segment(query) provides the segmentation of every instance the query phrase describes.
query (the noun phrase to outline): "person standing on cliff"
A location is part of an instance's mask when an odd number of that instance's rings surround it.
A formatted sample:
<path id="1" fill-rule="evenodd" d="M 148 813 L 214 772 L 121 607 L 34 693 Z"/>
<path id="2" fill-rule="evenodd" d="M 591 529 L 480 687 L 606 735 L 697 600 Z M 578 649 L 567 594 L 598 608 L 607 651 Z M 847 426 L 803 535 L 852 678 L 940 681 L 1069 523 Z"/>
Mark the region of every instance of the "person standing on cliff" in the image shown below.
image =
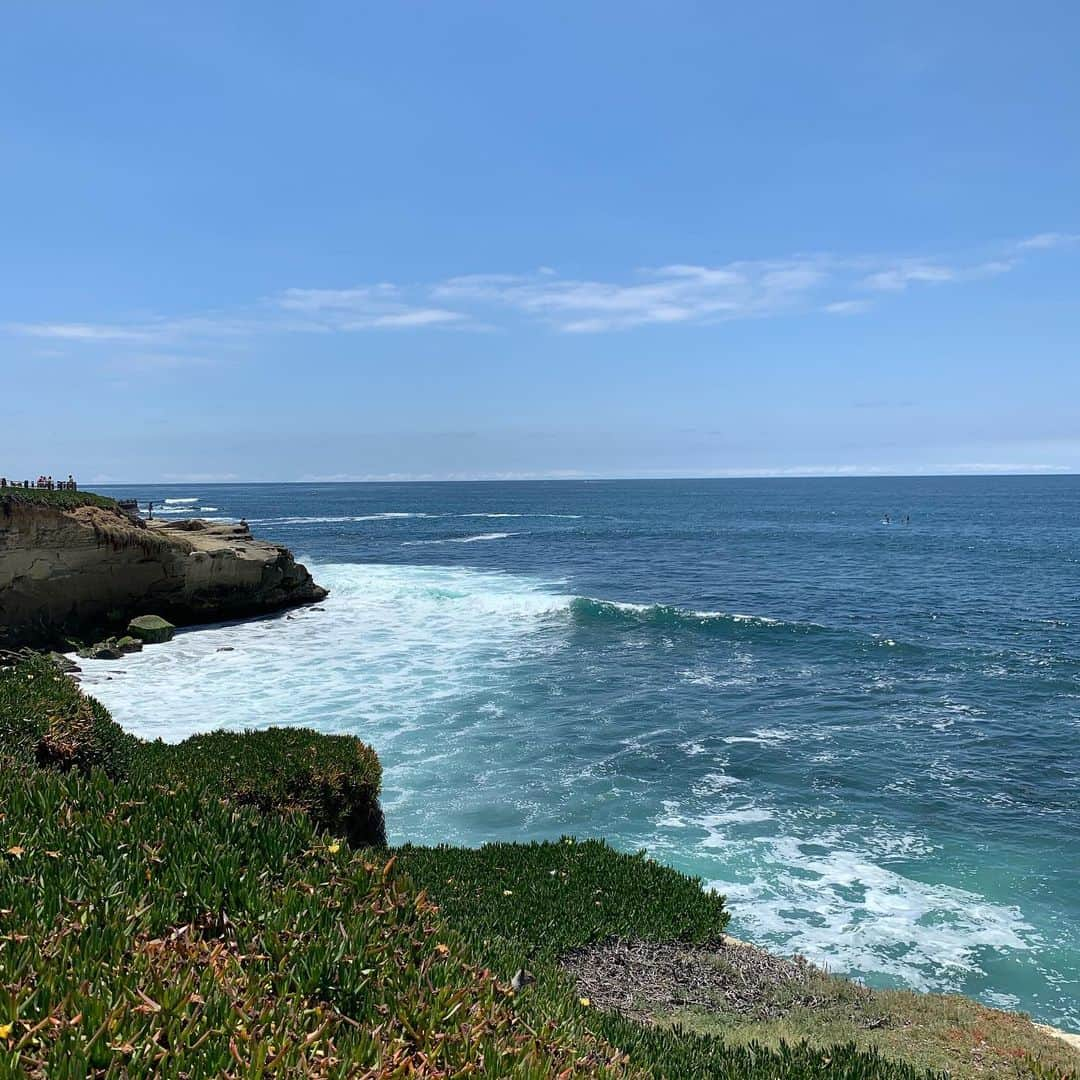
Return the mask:
<path id="1" fill-rule="evenodd" d="M 148 519 L 151 520 L 153 519 L 153 504 L 152 500 L 148 504 Z"/>

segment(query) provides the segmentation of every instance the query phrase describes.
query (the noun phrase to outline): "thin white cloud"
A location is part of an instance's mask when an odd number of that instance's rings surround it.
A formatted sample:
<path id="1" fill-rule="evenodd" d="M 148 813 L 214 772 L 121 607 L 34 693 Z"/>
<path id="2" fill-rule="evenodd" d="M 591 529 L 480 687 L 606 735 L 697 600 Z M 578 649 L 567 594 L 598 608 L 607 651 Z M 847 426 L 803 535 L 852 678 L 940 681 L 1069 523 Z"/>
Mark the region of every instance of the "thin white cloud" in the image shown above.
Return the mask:
<path id="1" fill-rule="evenodd" d="M 288 289 L 272 301 L 273 305 L 287 311 L 301 313 L 314 321 L 310 324 L 296 324 L 290 328 L 297 330 L 329 330 L 352 331 L 375 329 L 400 329 L 426 327 L 465 322 L 468 318 L 464 313 L 440 307 L 422 306 L 404 299 L 405 290 L 390 283 L 380 283 L 373 286 L 361 286 L 344 289 Z"/>
<path id="2" fill-rule="evenodd" d="M 135 326 L 126 326 L 80 323 L 8 323 L 5 327 L 9 332 L 24 336 L 65 341 L 131 344 L 146 344 L 160 339 L 160 334 L 154 329 Z"/>
<path id="3" fill-rule="evenodd" d="M 589 334 L 652 326 L 670 326 L 789 316 L 815 312 L 850 316 L 873 306 L 857 294 L 900 294 L 912 289 L 951 286 L 1004 274 L 1019 266 L 1018 248 L 1030 253 L 1080 243 L 1080 235 L 1051 231 L 1008 246 L 995 258 L 798 253 L 783 258 L 733 261 L 720 264 L 674 263 L 604 278 L 564 278 L 547 265 L 528 273 L 473 273 L 426 284 L 373 283 L 336 288 L 293 287 L 240 311 L 180 317 L 152 316 L 126 322 L 99 323 L 75 321 L 13 322 L 0 326 L 6 333 L 75 345 L 139 349 L 177 356 L 245 343 L 258 336 L 291 334 L 444 330 L 487 331 L 515 317 L 571 334 Z"/>
<path id="4" fill-rule="evenodd" d="M 367 310 L 395 302 L 400 293 L 397 287 L 387 282 L 376 285 L 343 289 L 313 289 L 291 288 L 284 291 L 275 301 L 276 305 L 287 310 L 310 312 Z"/>
<path id="5" fill-rule="evenodd" d="M 401 328 L 431 326 L 462 321 L 466 318 L 463 314 L 445 309 L 433 308 L 417 308 L 398 313 L 381 315 L 344 323 L 341 328 L 347 330 L 373 328 Z"/>
<path id="6" fill-rule="evenodd" d="M 547 320 L 564 332 L 585 333 L 622 329 L 649 324 L 667 324 L 749 317 L 797 306 L 803 296 L 826 283 L 829 277 L 822 257 L 814 256 L 786 260 L 736 263 L 718 267 L 680 263 L 637 272 L 636 279 L 626 282 L 560 278 L 550 273 L 530 275 L 483 274 L 452 278 L 434 287 L 431 295 L 439 301 L 504 307 Z"/>
<path id="7" fill-rule="evenodd" d="M 927 466 L 928 471 L 947 472 L 967 474 L 1020 474 L 1044 473 L 1053 474 L 1074 472 L 1070 466 L 1050 463 L 996 463 L 976 462 L 974 463 L 955 463 Z"/>
<path id="8" fill-rule="evenodd" d="M 159 317 L 125 323 L 48 322 L 42 323 L 15 322 L 3 324 L 3 330 L 15 335 L 75 343 L 130 346 L 162 345 L 184 340 L 207 339 L 221 340 L 226 338 L 244 336 L 252 331 L 253 325 L 249 322 L 232 317 L 207 315 L 171 319 Z"/>
<path id="9" fill-rule="evenodd" d="M 1056 232 L 1044 232 L 1021 241 L 1017 244 L 1018 248 L 1028 250 L 1044 250 L 1069 246 L 1080 243 L 1080 234 Z"/>
<path id="10" fill-rule="evenodd" d="M 867 311 L 873 306 L 869 300 L 842 300 L 832 302 L 825 305 L 822 310 L 829 314 L 842 315 L 847 315 L 858 314 Z"/>
<path id="11" fill-rule="evenodd" d="M 906 289 L 909 284 L 916 283 L 939 284 L 954 281 L 956 277 L 955 272 L 948 267 L 914 263 L 899 265 L 867 275 L 863 280 L 863 284 L 868 288 L 881 291 L 900 291 Z"/>
<path id="12" fill-rule="evenodd" d="M 915 285 L 942 285 L 1005 273 L 1015 265 L 1007 259 L 969 263 L 881 256 L 846 256 L 820 253 L 795 255 L 782 259 L 737 261 L 717 266 L 679 263 L 639 271 L 629 281 L 565 279 L 549 274 L 476 274 L 451 278 L 433 287 L 430 295 L 439 302 L 461 306 L 503 308 L 544 320 L 562 332 L 583 334 L 626 329 L 646 325 L 712 322 L 794 314 L 815 309 L 841 315 L 869 309 L 868 302 L 842 298 L 844 293 L 858 288 L 878 292 L 901 292 Z"/>
<path id="13" fill-rule="evenodd" d="M 877 291 L 903 291 L 911 285 L 938 285 L 955 283 L 1000 275 L 1009 272 L 1016 264 L 1010 259 L 996 259 L 967 265 L 951 266 L 927 261 L 903 260 L 893 265 L 869 274 L 860 282 L 864 287 Z"/>

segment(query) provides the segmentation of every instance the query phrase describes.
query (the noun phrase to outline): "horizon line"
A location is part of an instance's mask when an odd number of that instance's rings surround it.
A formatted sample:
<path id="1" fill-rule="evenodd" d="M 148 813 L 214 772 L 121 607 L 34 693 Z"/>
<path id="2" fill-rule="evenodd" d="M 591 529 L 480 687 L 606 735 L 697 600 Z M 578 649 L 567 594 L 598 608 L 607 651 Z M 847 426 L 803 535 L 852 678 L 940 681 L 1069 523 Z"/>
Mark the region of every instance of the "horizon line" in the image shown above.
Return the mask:
<path id="1" fill-rule="evenodd" d="M 782 471 L 765 473 L 631 475 L 617 476 L 606 475 L 511 477 L 488 477 L 482 476 L 462 478 L 407 477 L 271 480 L 217 479 L 205 478 L 154 480 L 115 480 L 89 481 L 90 485 L 97 487 L 163 486 L 276 486 L 312 484 L 320 486 L 430 484 L 510 483 L 517 484 L 542 483 L 589 483 L 754 480 L 958 479 L 971 479 L 1013 477 L 1067 478 L 1080 476 L 1080 471 L 1064 467 L 1060 469 L 947 472 L 867 472 L 835 473 L 825 472 L 787 473 Z"/>

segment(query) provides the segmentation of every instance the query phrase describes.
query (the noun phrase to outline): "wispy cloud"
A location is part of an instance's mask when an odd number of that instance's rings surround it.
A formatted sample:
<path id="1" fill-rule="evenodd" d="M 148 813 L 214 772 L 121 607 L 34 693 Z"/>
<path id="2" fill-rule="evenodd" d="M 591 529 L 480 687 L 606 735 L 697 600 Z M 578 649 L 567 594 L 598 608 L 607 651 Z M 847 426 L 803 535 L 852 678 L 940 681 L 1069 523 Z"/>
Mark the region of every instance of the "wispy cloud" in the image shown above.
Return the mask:
<path id="1" fill-rule="evenodd" d="M 77 342 L 116 343 L 127 344 L 146 344 L 159 339 L 153 330 L 135 326 L 118 326 L 99 324 L 77 323 L 9 323 L 4 327 L 11 333 L 38 338 Z"/>
<path id="2" fill-rule="evenodd" d="M 232 316 L 222 316 L 210 314 L 179 318 L 156 317 L 122 323 L 52 322 L 35 323 L 19 322 L 6 323 L 0 328 L 10 334 L 73 343 L 130 346 L 163 345 L 185 340 L 219 340 L 245 336 L 257 328 L 254 323 Z"/>
<path id="3" fill-rule="evenodd" d="M 533 322 L 562 333 L 588 334 L 632 329 L 804 315 L 854 315 L 868 310 L 892 296 L 920 289 L 948 287 L 1004 275 L 1038 252 L 1080 243 L 1080 234 L 1048 231 L 1001 248 L 966 256 L 854 255 L 799 253 L 780 258 L 731 261 L 719 264 L 675 263 L 604 277 L 563 277 L 548 265 L 526 273 L 473 273 L 430 283 L 401 284 L 386 282 L 338 287 L 291 287 L 238 311 L 173 317 L 155 316 L 121 322 L 98 323 L 79 321 L 13 322 L 0 327 L 9 334 L 85 346 L 107 346 L 175 356 L 272 334 L 486 330 L 516 321 Z"/>
<path id="4" fill-rule="evenodd" d="M 300 313 L 315 321 L 315 327 L 295 326 L 300 330 L 313 328 L 345 331 L 423 327 L 467 321 L 467 315 L 461 312 L 417 303 L 407 299 L 405 290 L 389 282 L 375 285 L 340 289 L 291 288 L 272 299 L 271 305 L 286 311 Z"/>
<path id="5" fill-rule="evenodd" d="M 941 285 L 995 276 L 1009 272 L 1016 263 L 1007 259 L 995 259 L 968 265 L 952 265 L 916 260 L 903 260 L 893 265 L 869 274 L 862 280 L 862 285 L 874 291 L 902 291 L 912 285 Z"/>
<path id="6" fill-rule="evenodd" d="M 547 268 L 530 275 L 480 274 L 452 278 L 434 287 L 431 293 L 437 300 L 460 304 L 499 306 L 544 319 L 566 333 L 585 333 L 623 329 L 649 324 L 666 324 L 751 317 L 789 309 L 828 280 L 827 259 L 818 255 L 783 260 L 733 263 L 719 267 L 679 263 L 637 272 L 629 282 L 559 278 Z"/>
<path id="7" fill-rule="evenodd" d="M 779 259 L 737 261 L 716 266 L 677 264 L 639 271 L 628 281 L 562 279 L 548 271 L 527 275 L 481 274 L 452 278 L 434 287 L 431 295 L 442 303 L 499 306 L 544 319 L 564 333 L 585 333 L 618 330 L 649 324 L 715 322 L 818 311 L 834 314 L 852 314 L 869 309 L 869 301 L 842 296 L 853 291 L 902 292 L 913 286 L 939 286 L 1007 273 L 1016 264 L 1008 258 L 974 261 L 876 256 L 846 256 L 813 252 Z"/>
<path id="8" fill-rule="evenodd" d="M 825 305 L 822 310 L 829 314 L 840 315 L 852 315 L 862 313 L 871 309 L 872 303 L 867 300 L 849 300 L 832 301 Z"/>
<path id="9" fill-rule="evenodd" d="M 1075 244 L 1080 244 L 1080 234 L 1056 232 L 1044 232 L 1021 241 L 1017 244 L 1018 248 L 1028 250 L 1044 250 L 1071 246 Z"/>

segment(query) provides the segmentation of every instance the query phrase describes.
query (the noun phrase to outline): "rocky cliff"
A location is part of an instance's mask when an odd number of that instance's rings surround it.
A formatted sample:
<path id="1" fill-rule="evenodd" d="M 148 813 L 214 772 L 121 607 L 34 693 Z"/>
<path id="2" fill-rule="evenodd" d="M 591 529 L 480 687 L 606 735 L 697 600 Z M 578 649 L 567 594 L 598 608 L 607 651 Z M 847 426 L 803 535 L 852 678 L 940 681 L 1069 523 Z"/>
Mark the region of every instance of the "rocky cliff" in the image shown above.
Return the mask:
<path id="1" fill-rule="evenodd" d="M 152 612 L 180 625 L 216 621 L 268 613 L 322 599 L 327 594 L 285 547 L 253 538 L 246 525 L 192 521 L 167 523 L 134 521 L 112 507 L 89 505 L 72 509 L 20 503 L 0 497 L 0 646 L 49 644 L 67 636 L 89 639 L 124 623 L 133 616 Z"/>

